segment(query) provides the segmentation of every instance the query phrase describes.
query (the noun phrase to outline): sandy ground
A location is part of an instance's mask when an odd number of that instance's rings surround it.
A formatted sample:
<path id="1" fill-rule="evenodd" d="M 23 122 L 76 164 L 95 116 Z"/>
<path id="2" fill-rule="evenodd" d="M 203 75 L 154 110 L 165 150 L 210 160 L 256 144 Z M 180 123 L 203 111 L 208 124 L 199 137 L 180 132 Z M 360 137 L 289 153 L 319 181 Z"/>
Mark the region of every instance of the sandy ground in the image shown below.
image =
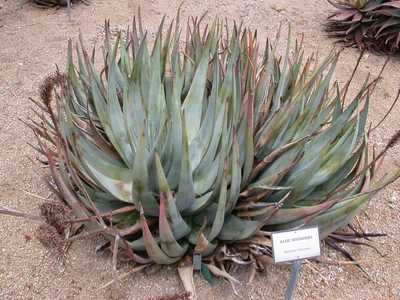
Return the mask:
<path id="1" fill-rule="evenodd" d="M 33 142 L 33 134 L 17 119 L 31 116 L 29 97 L 38 98 L 37 88 L 42 79 L 58 65 L 64 66 L 66 59 L 66 42 L 69 37 L 76 38 L 80 27 L 88 44 L 97 39 L 101 30 L 99 26 L 108 17 L 116 28 L 126 28 L 138 5 L 142 6 L 143 18 L 150 31 L 154 32 L 163 14 L 173 17 L 180 2 L 176 0 L 118 1 L 92 0 L 93 5 L 75 7 L 72 12 L 72 22 L 68 22 L 66 10 L 41 10 L 28 5 L 17 11 L 15 1 L 0 1 L 0 204 L 36 213 L 38 205 L 44 201 L 25 192 L 30 192 L 47 198 L 50 193 L 39 176 L 44 172 L 29 159 L 36 155 L 26 142 Z M 119 299 L 123 296 L 99 287 L 111 280 L 111 261 L 108 255 L 96 256 L 94 252 L 96 240 L 74 243 L 69 253 L 68 262 L 65 266 L 51 257 L 36 239 L 31 240 L 37 225 L 26 221 L 0 215 L 0 299 Z M 376 243 L 385 256 L 381 256 L 373 250 L 365 247 L 350 247 L 356 258 L 360 260 L 372 279 L 368 279 L 353 266 L 332 266 L 308 263 L 303 267 L 295 299 L 400 299 L 400 183 L 395 183 L 371 202 L 361 216 L 361 222 L 368 231 L 385 231 L 389 236 L 377 239 Z M 199 1 L 187 0 L 183 6 L 183 16 L 202 14 L 205 10 L 209 10 L 209 19 L 215 15 L 243 21 L 247 25 L 258 30 L 265 37 L 274 34 L 280 22 L 292 24 L 295 37 L 304 32 L 306 52 L 318 51 L 322 56 L 330 51 L 333 43 L 322 34 L 320 24 L 329 13 L 330 8 L 325 1 L 269 0 L 231 0 Z M 136 274 L 128 277 L 123 282 L 127 298 L 140 300 L 169 294 L 183 290 L 173 269 L 164 269 L 154 274 Z M 242 299 L 281 299 L 290 272 L 287 267 L 270 266 L 264 274 L 258 274 L 252 284 L 247 283 L 249 273 L 243 271 L 235 275 L 243 282 L 238 288 Z M 375 124 L 385 114 L 400 84 L 400 61 L 394 58 L 388 66 L 371 104 L 370 121 Z M 228 283 L 221 280 L 211 286 L 203 281 L 200 277 L 196 277 L 199 299 L 239 299 L 233 293 Z M 374 132 L 371 141 L 380 148 L 400 126 L 400 107 L 398 105 L 382 127 Z M 376 76 L 385 58 L 371 54 L 365 56 L 354 82 L 355 87 L 359 86 L 369 71 Z M 343 83 L 350 75 L 359 53 L 354 49 L 348 49 L 343 52 L 336 74 L 337 79 Z M 386 160 L 384 169 L 400 163 L 399 146 L 391 151 Z M 324 248 L 327 257 L 343 259 Z M 122 266 L 121 274 L 127 270 L 127 266 Z"/>

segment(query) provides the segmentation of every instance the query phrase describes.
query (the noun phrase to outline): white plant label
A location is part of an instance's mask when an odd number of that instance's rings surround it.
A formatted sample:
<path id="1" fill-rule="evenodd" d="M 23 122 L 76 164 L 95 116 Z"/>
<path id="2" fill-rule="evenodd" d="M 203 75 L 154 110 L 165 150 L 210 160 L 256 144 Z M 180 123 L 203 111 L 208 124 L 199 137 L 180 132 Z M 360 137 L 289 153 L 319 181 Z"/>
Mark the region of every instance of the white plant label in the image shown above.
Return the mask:
<path id="1" fill-rule="evenodd" d="M 272 237 L 273 255 L 275 263 L 285 262 L 290 261 L 298 260 L 307 258 L 319 256 L 321 253 L 320 249 L 320 245 L 319 232 L 318 227 L 313 227 L 309 228 L 290 231 L 285 231 L 273 233 Z"/>

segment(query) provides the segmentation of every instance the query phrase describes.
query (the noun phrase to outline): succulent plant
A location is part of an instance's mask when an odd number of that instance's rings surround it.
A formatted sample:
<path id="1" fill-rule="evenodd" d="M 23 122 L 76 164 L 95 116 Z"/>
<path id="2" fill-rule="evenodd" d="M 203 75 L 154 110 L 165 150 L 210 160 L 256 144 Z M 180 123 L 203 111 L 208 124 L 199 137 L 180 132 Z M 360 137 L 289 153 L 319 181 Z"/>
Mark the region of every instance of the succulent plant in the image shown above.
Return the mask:
<path id="1" fill-rule="evenodd" d="M 336 38 L 347 46 L 355 46 L 361 49 L 368 49 L 380 52 L 394 53 L 399 52 L 400 46 L 400 0 L 370 0 L 368 1 L 328 1 L 337 8 L 336 12 L 329 16 L 325 26 L 329 36 Z"/>
<path id="2" fill-rule="evenodd" d="M 268 41 L 261 54 L 256 32 L 234 25 L 231 30 L 218 20 L 202 29 L 201 19 L 193 18 L 188 22 L 185 42 L 181 50 L 179 18 L 164 33 L 162 20 L 151 51 L 148 47 L 148 34 L 135 22 L 124 40 L 120 35 L 111 44 L 107 21 L 103 51 L 104 65 L 99 69 L 95 63 L 95 49 L 91 54 L 85 49 L 81 37 L 76 49 L 76 64 L 73 58 L 73 44 L 69 41 L 66 73 L 57 72 L 46 80 L 41 89 L 42 103 L 34 101 L 40 110 L 41 122 L 32 121 L 31 126 L 39 141 L 38 151 L 44 155 L 52 175 L 51 188 L 72 210 L 75 216 L 73 223 L 84 223 L 89 231 L 82 236 L 101 233 L 109 240 L 115 259 L 120 252 L 139 264 L 175 264 L 194 254 L 202 255 L 203 266 L 213 274 L 230 277 L 220 269 L 223 263 L 253 264 L 259 267 L 271 260 L 270 232 L 310 225 L 319 226 L 322 240 L 348 224 L 364 204 L 400 175 L 399 170 L 378 180 L 373 176 L 375 161 L 383 155 L 371 158 L 366 127 L 370 94 L 377 81 L 368 79 L 347 106 L 343 105 L 347 88 L 340 90 L 337 84 L 331 84 L 338 56 L 334 51 L 319 64 L 304 56 L 301 43 L 293 42 L 289 36 L 283 57 L 278 56 L 277 43 Z"/>
<path id="3" fill-rule="evenodd" d="M 69 2 L 70 4 L 73 3 L 82 2 L 86 4 L 90 3 L 87 1 L 89 0 L 31 0 L 36 4 L 45 7 L 49 7 L 64 6 L 68 6 Z"/>

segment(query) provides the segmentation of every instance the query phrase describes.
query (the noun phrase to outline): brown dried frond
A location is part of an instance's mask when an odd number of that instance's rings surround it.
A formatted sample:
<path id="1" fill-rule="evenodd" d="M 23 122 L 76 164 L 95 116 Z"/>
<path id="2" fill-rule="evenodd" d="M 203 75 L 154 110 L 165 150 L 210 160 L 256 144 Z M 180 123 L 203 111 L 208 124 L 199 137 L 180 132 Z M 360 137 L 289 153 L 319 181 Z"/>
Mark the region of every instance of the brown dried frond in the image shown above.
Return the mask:
<path id="1" fill-rule="evenodd" d="M 70 218 L 71 210 L 61 203 L 54 201 L 47 201 L 40 205 L 40 209 L 41 215 L 45 220 L 47 224 L 55 228 L 59 235 L 64 233 L 65 229 L 69 222 Z"/>
<path id="2" fill-rule="evenodd" d="M 57 232 L 56 228 L 47 224 L 41 224 L 36 231 L 35 237 L 36 235 L 36 237 L 44 247 L 50 250 L 52 250 L 59 254 L 63 256 L 65 255 L 66 242 L 61 235 Z"/>
<path id="3" fill-rule="evenodd" d="M 389 149 L 397 145 L 400 141 L 400 130 L 398 130 L 391 138 L 388 143 L 386 147 L 386 149 Z"/>
<path id="4" fill-rule="evenodd" d="M 191 293 L 189 292 L 183 292 L 181 293 L 177 293 L 173 295 L 157 297 L 158 298 L 151 298 L 148 300 L 189 300 L 191 296 Z"/>
<path id="5" fill-rule="evenodd" d="M 53 91 L 55 87 L 62 87 L 64 86 L 67 79 L 67 75 L 58 71 L 54 73 L 47 76 L 39 88 L 40 94 L 40 96 L 42 100 L 46 106 L 49 106 L 52 100 Z"/>

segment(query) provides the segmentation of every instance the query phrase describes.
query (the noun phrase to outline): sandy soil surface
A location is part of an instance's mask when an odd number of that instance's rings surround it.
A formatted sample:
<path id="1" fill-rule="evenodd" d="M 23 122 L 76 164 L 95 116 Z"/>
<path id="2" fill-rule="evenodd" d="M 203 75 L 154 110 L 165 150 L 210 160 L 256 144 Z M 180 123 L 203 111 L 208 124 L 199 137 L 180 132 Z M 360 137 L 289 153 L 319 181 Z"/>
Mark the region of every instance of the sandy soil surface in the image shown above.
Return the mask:
<path id="1" fill-rule="evenodd" d="M 163 14 L 174 16 L 180 0 L 109 1 L 103 0 L 92 0 L 93 6 L 81 5 L 72 9 L 72 22 L 68 22 L 66 10 L 40 10 L 28 4 L 19 10 L 13 1 L 0 0 L 0 204 L 38 213 L 38 205 L 44 201 L 27 193 L 33 193 L 44 198 L 51 196 L 40 176 L 44 171 L 30 160 L 36 155 L 26 143 L 34 141 L 33 134 L 17 119 L 32 116 L 31 107 L 28 97 L 38 98 L 37 89 L 42 79 L 50 72 L 55 70 L 55 64 L 65 66 L 67 40 L 70 36 L 75 39 L 80 27 L 88 44 L 98 39 L 105 18 L 110 18 L 114 28 L 126 28 L 138 6 L 142 6 L 143 18 L 150 31 L 154 32 Z M 27 221 L 6 216 L 0 216 L 0 299 L 122 299 L 123 295 L 100 287 L 111 280 L 111 261 L 108 255 L 95 256 L 96 239 L 74 243 L 69 253 L 66 266 L 51 257 L 36 239 L 31 239 L 37 226 Z M 369 273 L 371 280 L 367 278 L 352 265 L 337 266 L 308 263 L 303 268 L 296 293 L 295 299 L 400 299 L 400 185 L 398 181 L 372 201 L 361 215 L 360 220 L 368 231 L 385 231 L 389 236 L 374 241 L 385 257 L 366 247 L 348 247 Z M 292 24 L 295 37 L 304 34 L 306 52 L 318 52 L 323 55 L 330 51 L 332 44 L 321 31 L 321 24 L 331 9 L 325 1 L 319 0 L 230 0 L 198 1 L 188 0 L 183 5 L 183 16 L 202 14 L 205 10 L 209 10 L 209 19 L 216 15 L 243 21 L 246 25 L 258 29 L 261 36 L 273 35 L 280 22 Z M 251 284 L 247 283 L 249 274 L 245 271 L 235 274 L 243 282 L 238 288 L 241 297 L 234 296 L 229 284 L 221 280 L 211 286 L 198 276 L 196 277 L 199 299 L 281 299 L 289 276 L 289 268 L 272 266 L 264 273 L 258 274 Z M 183 291 L 174 270 L 166 268 L 154 274 L 138 273 L 123 280 L 127 298 L 142 300 Z M 374 96 L 371 105 L 370 121 L 374 124 L 383 117 L 400 85 L 400 60 L 392 59 Z M 397 106 L 382 127 L 374 132 L 371 140 L 379 149 L 400 126 L 400 106 Z M 364 57 L 351 91 L 361 84 L 368 72 L 377 75 L 385 58 L 370 54 Z M 349 77 L 359 54 L 356 49 L 348 49 L 343 52 L 335 77 L 342 83 Z M 387 168 L 400 163 L 400 150 L 398 146 L 390 152 L 383 167 Z M 340 256 L 324 248 L 327 257 L 343 260 Z M 121 266 L 121 274 L 128 270 L 128 266 Z"/>

